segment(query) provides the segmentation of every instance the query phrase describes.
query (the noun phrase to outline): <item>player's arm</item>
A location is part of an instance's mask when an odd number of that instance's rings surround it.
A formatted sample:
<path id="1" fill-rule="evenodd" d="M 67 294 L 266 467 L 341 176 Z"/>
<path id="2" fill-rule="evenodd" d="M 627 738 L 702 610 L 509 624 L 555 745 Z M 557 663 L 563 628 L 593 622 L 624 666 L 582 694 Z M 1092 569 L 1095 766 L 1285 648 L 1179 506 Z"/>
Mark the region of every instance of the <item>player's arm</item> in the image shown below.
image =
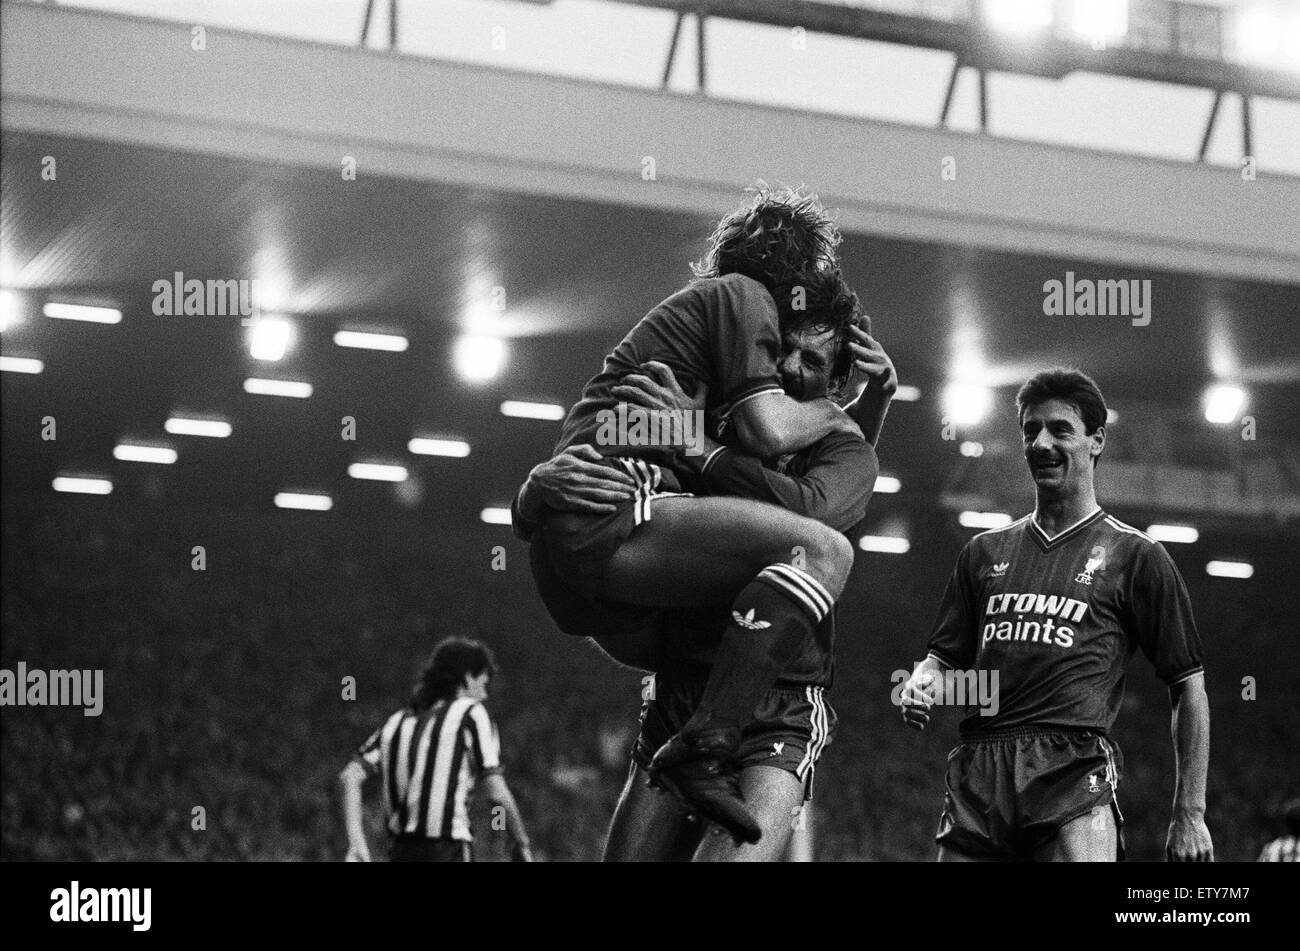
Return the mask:
<path id="1" fill-rule="evenodd" d="M 863 520 L 879 469 L 874 449 L 860 437 L 846 433 L 834 433 L 813 447 L 806 470 L 798 476 L 765 468 L 759 459 L 724 447 L 717 447 L 706 456 L 686 458 L 686 464 L 697 471 L 710 494 L 736 496 L 766 502 L 814 519 L 846 534 Z"/>
<path id="2" fill-rule="evenodd" d="M 532 861 L 531 844 L 525 828 L 523 820 L 516 801 L 503 775 L 499 772 L 492 772 L 485 777 L 484 786 L 487 796 L 493 805 L 503 810 L 507 831 L 511 834 L 515 847 L 515 856 L 522 861 Z"/>
<path id="3" fill-rule="evenodd" d="M 824 398 L 801 402 L 790 397 L 779 390 L 769 390 L 755 395 L 736 405 L 728 417 L 735 428 L 737 440 L 757 457 L 770 458 L 802 450 L 835 432 L 855 433 L 861 437 L 861 431 L 856 422 L 832 400 Z"/>
<path id="4" fill-rule="evenodd" d="M 514 857 L 520 861 L 532 862 L 531 844 L 517 803 L 502 774 L 498 734 L 485 708 L 479 703 L 470 709 L 469 718 L 475 755 L 486 793 L 493 806 L 502 810 L 507 830 L 512 837 L 514 844 Z"/>
<path id="5" fill-rule="evenodd" d="M 1205 821 L 1206 799 L 1206 779 L 1208 768 L 1210 723 L 1208 699 L 1205 690 L 1203 673 L 1197 673 L 1171 688 L 1172 714 L 1171 728 L 1175 753 L 1176 781 L 1173 809 L 1167 844 L 1167 858 L 1172 861 L 1213 861 L 1213 846 Z"/>
<path id="6" fill-rule="evenodd" d="M 846 431 L 830 434 L 812 448 L 803 475 L 790 475 L 766 468 L 757 457 L 723 446 L 702 432 L 691 446 L 682 446 L 678 453 L 677 464 L 697 475 L 710 495 L 726 495 L 766 502 L 814 519 L 845 533 L 861 522 L 879 470 L 874 450 L 860 436 Z M 622 400 L 655 411 L 702 411 L 707 397 L 702 389 L 692 396 L 683 391 L 670 367 L 656 360 L 642 364 L 640 373 L 630 374 L 611 392 Z"/>
<path id="7" fill-rule="evenodd" d="M 608 462 L 593 446 L 578 444 L 567 448 L 551 459 L 533 468 L 512 503 L 512 523 L 517 537 L 530 542 L 536 537 L 538 527 L 547 508 L 559 511 L 582 511 L 597 514 L 614 512 L 617 503 L 632 496 L 635 484 L 629 475 Z"/>
<path id="8" fill-rule="evenodd" d="M 904 722 L 922 731 L 928 722 L 934 699 L 934 680 L 944 669 L 973 667 L 977 648 L 977 588 L 972 566 L 972 543 L 968 543 L 962 550 L 945 590 L 935 625 L 929 641 L 927 657 L 917 665 L 900 693 L 899 702 Z"/>
<path id="9" fill-rule="evenodd" d="M 897 373 L 886 351 L 870 334 L 870 319 L 863 315 L 861 325 L 850 327 L 848 344 L 853 356 L 853 372 L 855 379 L 850 385 L 858 385 L 862 388 L 846 408 L 860 428 L 866 441 L 874 447 L 878 444 L 890 403 L 898 387 Z"/>
<path id="10" fill-rule="evenodd" d="M 1172 708 L 1171 730 L 1176 760 L 1176 780 L 1173 810 L 1166 843 L 1166 857 L 1172 861 L 1212 861 L 1213 845 L 1205 820 L 1205 795 L 1209 750 L 1209 708 L 1205 692 L 1200 643 L 1185 583 L 1167 552 L 1159 543 L 1151 543 L 1138 553 L 1130 579 L 1128 601 L 1139 647 L 1169 688 Z"/>
<path id="11" fill-rule="evenodd" d="M 344 768 L 339 776 L 345 825 L 349 847 L 347 860 L 367 862 L 372 861 L 364 829 L 363 816 L 363 788 L 368 775 L 366 768 L 359 759 L 352 759 Z"/>

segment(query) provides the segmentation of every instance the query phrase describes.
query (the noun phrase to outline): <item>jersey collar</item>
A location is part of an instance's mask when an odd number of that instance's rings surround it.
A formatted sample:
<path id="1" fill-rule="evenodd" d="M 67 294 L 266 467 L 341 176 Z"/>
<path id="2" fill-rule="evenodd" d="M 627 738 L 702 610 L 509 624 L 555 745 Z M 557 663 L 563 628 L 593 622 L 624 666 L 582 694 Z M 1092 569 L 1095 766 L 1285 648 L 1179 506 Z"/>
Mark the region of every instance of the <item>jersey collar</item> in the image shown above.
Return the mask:
<path id="1" fill-rule="evenodd" d="M 1045 551 L 1049 551 L 1060 546 L 1069 540 L 1081 534 L 1090 526 L 1105 516 L 1104 511 L 1099 507 L 1091 513 L 1056 535 L 1049 537 L 1039 524 L 1037 520 L 1037 509 L 1033 512 L 1029 520 L 1029 532 L 1041 548 Z"/>

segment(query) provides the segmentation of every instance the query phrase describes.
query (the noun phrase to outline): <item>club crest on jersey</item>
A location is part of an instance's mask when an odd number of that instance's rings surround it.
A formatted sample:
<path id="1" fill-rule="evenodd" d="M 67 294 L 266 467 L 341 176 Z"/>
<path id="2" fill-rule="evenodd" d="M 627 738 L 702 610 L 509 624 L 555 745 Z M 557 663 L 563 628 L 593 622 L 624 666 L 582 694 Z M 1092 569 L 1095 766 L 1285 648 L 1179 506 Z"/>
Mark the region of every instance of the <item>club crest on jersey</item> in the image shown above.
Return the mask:
<path id="1" fill-rule="evenodd" d="M 755 609 L 751 608 L 745 615 L 741 615 L 738 611 L 733 611 L 733 618 L 738 625 L 751 630 L 759 630 L 771 627 L 770 622 L 759 620 L 755 620 Z"/>
<path id="2" fill-rule="evenodd" d="M 1099 783 L 1097 774 L 1093 773 L 1088 775 L 1088 784 L 1089 782 L 1088 792 L 1095 793 L 1102 791 Z"/>
<path id="3" fill-rule="evenodd" d="M 1075 581 L 1082 584 L 1091 585 L 1095 573 L 1105 568 L 1106 550 L 1104 546 L 1096 546 L 1092 550 L 1083 570 L 1076 576 Z"/>
<path id="4" fill-rule="evenodd" d="M 996 563 L 992 566 L 989 577 L 994 578 L 1003 577 L 1009 567 L 1010 562 L 1004 562 L 1000 563 Z"/>

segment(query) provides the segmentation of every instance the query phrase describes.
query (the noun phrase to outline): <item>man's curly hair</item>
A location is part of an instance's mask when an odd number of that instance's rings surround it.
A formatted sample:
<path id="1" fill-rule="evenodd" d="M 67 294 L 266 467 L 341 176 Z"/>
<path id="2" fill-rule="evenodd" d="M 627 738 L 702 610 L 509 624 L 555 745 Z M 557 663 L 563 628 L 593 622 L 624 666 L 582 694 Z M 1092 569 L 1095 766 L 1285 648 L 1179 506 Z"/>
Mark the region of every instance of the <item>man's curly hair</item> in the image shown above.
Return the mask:
<path id="1" fill-rule="evenodd" d="M 814 272 L 834 269 L 838 264 L 837 251 L 842 239 L 838 228 L 816 195 L 787 187 L 771 188 L 761 181 L 751 189 L 752 201 L 726 215 L 718 222 L 709 238 L 709 247 L 703 257 L 690 266 L 698 278 L 717 277 L 732 273 L 739 273 L 760 282 L 772 293 L 779 287 L 796 284 Z"/>

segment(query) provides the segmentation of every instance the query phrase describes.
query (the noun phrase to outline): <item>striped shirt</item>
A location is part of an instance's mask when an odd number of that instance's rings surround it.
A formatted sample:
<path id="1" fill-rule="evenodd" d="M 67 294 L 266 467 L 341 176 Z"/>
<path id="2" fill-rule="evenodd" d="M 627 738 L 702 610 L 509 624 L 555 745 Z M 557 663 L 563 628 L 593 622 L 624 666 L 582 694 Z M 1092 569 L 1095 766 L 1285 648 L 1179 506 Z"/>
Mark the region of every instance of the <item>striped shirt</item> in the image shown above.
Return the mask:
<path id="1" fill-rule="evenodd" d="M 468 697 L 440 701 L 420 713 L 408 707 L 393 713 L 356 752 L 368 775 L 382 777 L 388 829 L 392 835 L 410 835 L 427 838 L 472 841 L 467 802 L 479 777 L 501 772 L 498 734 L 484 706 Z"/>
<path id="2" fill-rule="evenodd" d="M 1265 847 L 1258 858 L 1258 862 L 1295 862 L 1300 861 L 1300 841 L 1297 837 L 1287 835 L 1274 840 Z"/>

